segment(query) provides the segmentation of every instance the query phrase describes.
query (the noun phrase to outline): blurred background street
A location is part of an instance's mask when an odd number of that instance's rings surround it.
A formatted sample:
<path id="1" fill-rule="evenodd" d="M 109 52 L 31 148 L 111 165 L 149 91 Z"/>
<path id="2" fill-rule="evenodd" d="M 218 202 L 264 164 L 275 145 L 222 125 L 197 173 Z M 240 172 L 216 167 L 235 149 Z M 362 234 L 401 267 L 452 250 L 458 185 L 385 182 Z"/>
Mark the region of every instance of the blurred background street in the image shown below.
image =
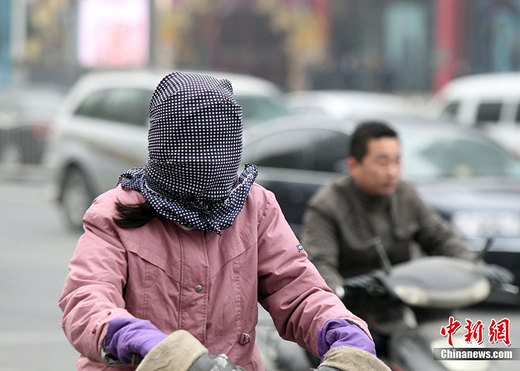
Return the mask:
<path id="1" fill-rule="evenodd" d="M 11 180 L 0 177 L 0 225 L 1 247 L 0 270 L 0 290 L 2 297 L 0 301 L 0 357 L 2 361 L 1 369 L 6 371 L 37 370 L 72 370 L 76 368 L 77 353 L 67 341 L 60 326 L 61 313 L 57 304 L 67 270 L 67 263 L 74 249 L 79 233 L 73 233 L 64 229 L 60 222 L 56 209 L 46 194 L 45 183 L 39 180 Z"/>
<path id="2" fill-rule="evenodd" d="M 350 134 L 357 123 L 366 120 L 384 120 L 396 128 L 403 140 L 403 178 L 416 184 L 425 201 L 453 226 L 474 249 L 480 249 L 488 237 L 493 237 L 493 246 L 484 259 L 514 272 L 516 285 L 520 285 L 520 61 L 520 0 L 0 0 L 0 369 L 8 371 L 75 370 L 78 353 L 68 343 L 60 327 L 61 314 L 57 305 L 70 258 L 81 233 L 81 218 L 95 196 L 113 187 L 122 171 L 145 164 L 147 153 L 148 107 L 151 94 L 164 74 L 174 70 L 200 71 L 230 80 L 244 114 L 244 162 L 256 163 L 260 169 L 257 182 L 274 192 L 295 234 L 299 236 L 303 211 L 309 198 L 323 186 L 347 171 L 345 162 Z M 269 320 L 262 311 L 258 332 L 267 371 L 292 371 L 306 368 L 291 359 L 280 365 L 280 354 L 304 357 L 294 348 L 278 340 Z M 511 318 L 512 347 L 520 348 L 520 294 L 511 288 L 507 295 L 494 297 L 494 304 L 460 316 L 489 322 L 491 317 Z M 443 370 L 517 370 L 520 361 L 463 365 L 459 363 L 444 366 Z M 423 346 L 429 355 L 430 345 L 441 341 L 438 323 L 424 327 Z"/>

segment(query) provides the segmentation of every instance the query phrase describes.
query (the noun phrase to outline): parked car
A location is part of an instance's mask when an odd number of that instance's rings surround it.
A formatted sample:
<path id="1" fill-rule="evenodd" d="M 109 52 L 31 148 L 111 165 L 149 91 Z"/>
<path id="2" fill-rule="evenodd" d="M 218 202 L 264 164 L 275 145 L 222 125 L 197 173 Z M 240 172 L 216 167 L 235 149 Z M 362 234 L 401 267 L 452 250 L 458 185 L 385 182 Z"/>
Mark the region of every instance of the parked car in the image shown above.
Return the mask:
<path id="1" fill-rule="evenodd" d="M 338 119 L 347 118 L 364 114 L 403 114 L 418 115 L 424 113 L 424 103 L 418 99 L 407 98 L 392 94 L 350 90 L 307 90 L 303 91 L 293 91 L 286 94 L 287 105 L 290 110 L 297 114 L 324 114 Z"/>
<path id="2" fill-rule="evenodd" d="M 510 73 L 494 73 L 470 75 L 457 78 L 445 85 L 432 99 L 429 110 L 432 117 L 447 120 L 451 120 L 460 124 L 470 126 L 477 126 L 485 130 L 486 134 L 498 141 L 520 156 L 520 150 L 518 144 L 520 137 L 520 72 L 512 72 Z"/>
<path id="3" fill-rule="evenodd" d="M 37 165 L 41 163 L 42 159 L 52 127 L 52 122 L 65 96 L 60 90 L 38 87 L 12 88 L 0 94 L 0 163 L 14 165 Z"/>
<path id="4" fill-rule="evenodd" d="M 386 115 L 385 120 L 399 131 L 402 145 L 403 178 L 414 182 L 427 203 L 453 224 L 475 249 L 481 249 L 487 236 L 494 237 L 494 246 L 485 257 L 487 261 L 500 264 L 512 270 L 516 276 L 516 281 L 520 283 L 520 162 L 507 151 L 481 134 L 469 128 L 414 118 L 401 118 Z M 256 163 L 260 167 L 257 182 L 274 192 L 286 218 L 297 235 L 301 233 L 302 216 L 308 199 L 320 188 L 347 171 L 346 161 L 350 135 L 359 120 L 335 120 L 327 116 L 308 116 L 282 118 L 260 127 L 246 130 L 243 163 Z"/>
<path id="5" fill-rule="evenodd" d="M 147 135 L 149 120 L 149 103 L 155 88 L 168 71 L 131 71 L 93 72 L 82 77 L 71 90 L 56 117 L 54 132 L 46 163 L 50 167 L 54 186 L 54 192 L 69 226 L 81 229 L 83 215 L 95 196 L 115 186 L 119 175 L 127 169 L 144 165 L 147 158 Z M 246 75 L 208 71 L 197 71 L 222 78 L 226 78 L 231 81 L 236 99 L 243 107 L 245 125 L 254 125 L 267 119 L 287 114 L 285 108 L 282 104 L 283 96 L 279 88 L 273 83 L 256 77 Z"/>

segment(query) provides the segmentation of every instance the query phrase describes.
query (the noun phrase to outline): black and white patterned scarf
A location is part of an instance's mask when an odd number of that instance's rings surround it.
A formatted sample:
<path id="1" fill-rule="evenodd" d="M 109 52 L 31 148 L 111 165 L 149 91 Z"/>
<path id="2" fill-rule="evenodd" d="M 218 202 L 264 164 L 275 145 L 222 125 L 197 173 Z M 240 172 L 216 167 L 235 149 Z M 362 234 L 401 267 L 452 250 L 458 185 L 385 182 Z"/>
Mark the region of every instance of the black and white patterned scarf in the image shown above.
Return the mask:
<path id="1" fill-rule="evenodd" d="M 163 217 L 177 222 L 186 227 L 217 233 L 231 226 L 234 220 L 243 207 L 250 189 L 257 175 L 257 168 L 253 165 L 246 165 L 244 172 L 237 178 L 237 174 L 242 152 L 242 110 L 233 97 L 231 82 L 202 74 L 174 72 L 166 76 L 158 85 L 153 95 L 150 105 L 150 126 L 148 136 L 148 160 L 145 167 L 131 169 L 121 175 L 119 181 L 124 189 L 138 190 L 142 193 L 149 204 Z"/>

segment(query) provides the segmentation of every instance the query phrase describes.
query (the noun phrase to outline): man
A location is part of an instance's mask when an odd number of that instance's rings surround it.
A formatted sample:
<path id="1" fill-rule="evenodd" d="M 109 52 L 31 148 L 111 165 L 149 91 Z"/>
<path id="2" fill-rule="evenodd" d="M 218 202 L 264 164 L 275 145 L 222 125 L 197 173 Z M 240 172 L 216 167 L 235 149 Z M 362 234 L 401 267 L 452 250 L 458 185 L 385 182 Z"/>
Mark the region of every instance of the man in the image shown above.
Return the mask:
<path id="1" fill-rule="evenodd" d="M 397 133 L 389 126 L 380 122 L 368 122 L 357 126 L 351 138 L 348 165 L 351 175 L 344 176 L 318 191 L 310 200 L 304 216 L 303 243 L 310 259 L 332 289 L 341 297 L 344 278 L 360 275 L 383 267 L 374 245 L 374 240 L 380 241 L 392 264 L 404 262 L 410 259 L 414 246 L 419 246 L 426 255 L 449 255 L 473 260 L 475 254 L 469 250 L 464 242 L 444 220 L 424 203 L 412 185 L 400 179 L 401 169 L 400 144 Z M 373 332 L 384 333 L 391 317 L 390 310 L 381 311 L 381 304 L 372 314 L 365 303 L 358 303 L 360 308 L 348 307 L 355 313 L 366 319 Z M 488 273 L 506 281 L 512 277 L 500 267 L 490 267 Z M 384 350 L 378 348 L 378 354 L 384 354 Z"/>

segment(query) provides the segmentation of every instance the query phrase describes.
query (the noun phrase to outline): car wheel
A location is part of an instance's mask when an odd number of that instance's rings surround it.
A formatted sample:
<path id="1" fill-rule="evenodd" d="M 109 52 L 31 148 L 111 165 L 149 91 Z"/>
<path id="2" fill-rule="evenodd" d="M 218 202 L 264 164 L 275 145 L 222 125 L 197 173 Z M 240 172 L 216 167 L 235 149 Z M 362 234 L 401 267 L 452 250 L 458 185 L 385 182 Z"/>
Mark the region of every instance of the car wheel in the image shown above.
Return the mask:
<path id="1" fill-rule="evenodd" d="M 62 184 L 61 199 L 61 204 L 65 220 L 71 229 L 80 230 L 82 227 L 83 216 L 93 200 L 93 197 L 84 174 L 77 167 L 72 167 L 66 173 Z"/>

